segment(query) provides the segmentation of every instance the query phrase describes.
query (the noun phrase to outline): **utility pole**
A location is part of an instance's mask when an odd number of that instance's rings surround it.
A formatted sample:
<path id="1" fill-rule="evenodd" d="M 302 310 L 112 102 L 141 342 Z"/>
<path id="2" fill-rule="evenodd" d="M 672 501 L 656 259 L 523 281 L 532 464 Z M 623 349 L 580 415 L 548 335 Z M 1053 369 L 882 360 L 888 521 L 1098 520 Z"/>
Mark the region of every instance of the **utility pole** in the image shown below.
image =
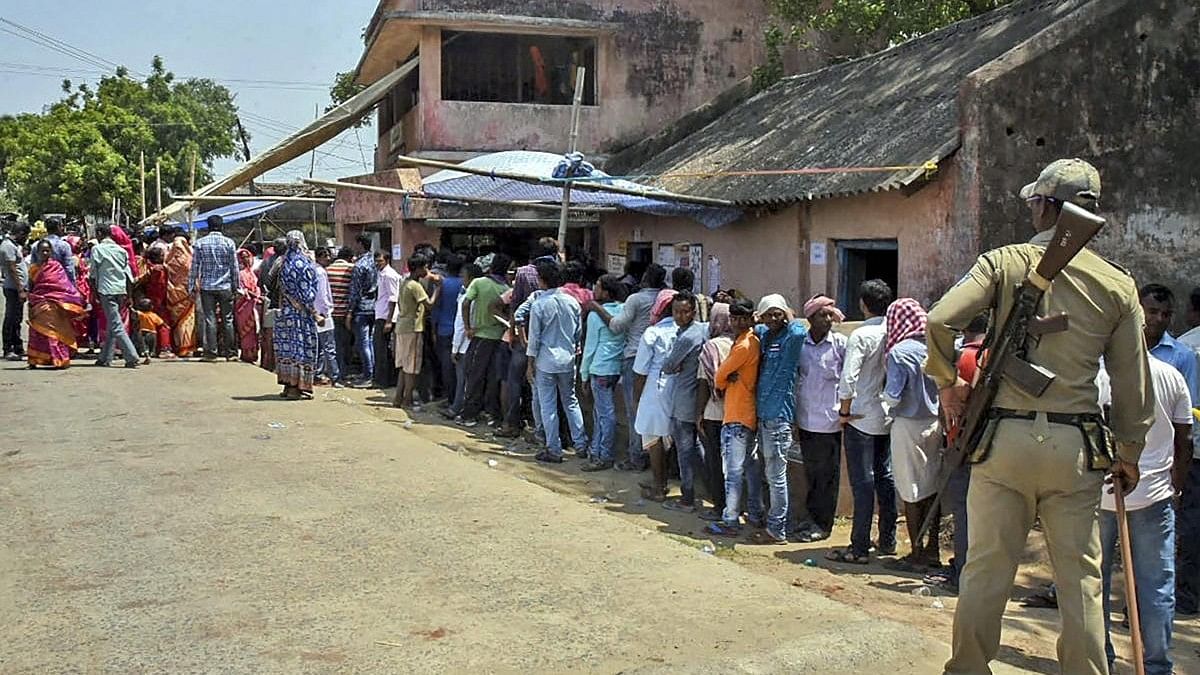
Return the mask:
<path id="1" fill-rule="evenodd" d="M 578 67 L 572 109 L 572 114 L 569 141 L 569 153 L 576 153 L 581 109 L 586 70 L 584 67 Z M 563 185 L 562 191 L 563 195 L 558 232 L 558 245 L 560 253 L 565 259 L 566 249 L 565 244 L 571 189 L 570 175 L 568 173 L 568 179 Z"/>
<path id="2" fill-rule="evenodd" d="M 161 164 L 160 160 L 156 160 L 155 168 L 156 184 L 156 212 L 162 213 L 162 203 L 161 196 L 162 198 L 161 177 Z"/>
<path id="3" fill-rule="evenodd" d="M 197 158 L 194 152 L 191 157 L 189 176 L 189 194 L 195 194 L 195 180 L 196 162 Z M 187 210 L 187 215 L 189 226 L 189 232 L 194 234 L 194 218 L 193 209 L 190 204 Z"/>
<path id="4" fill-rule="evenodd" d="M 311 206 L 311 219 L 314 237 L 313 248 L 319 247 L 317 221 L 317 207 L 315 201 Z M 316 154 L 316 149 L 315 145 L 311 153 L 309 179 L 314 177 Z M 319 106 L 314 104 L 314 119 L 319 119 Z"/>
<path id="5" fill-rule="evenodd" d="M 144 150 L 139 155 L 140 179 L 140 185 L 141 221 L 145 221 L 147 216 L 146 209 L 146 180 L 145 161 Z"/>

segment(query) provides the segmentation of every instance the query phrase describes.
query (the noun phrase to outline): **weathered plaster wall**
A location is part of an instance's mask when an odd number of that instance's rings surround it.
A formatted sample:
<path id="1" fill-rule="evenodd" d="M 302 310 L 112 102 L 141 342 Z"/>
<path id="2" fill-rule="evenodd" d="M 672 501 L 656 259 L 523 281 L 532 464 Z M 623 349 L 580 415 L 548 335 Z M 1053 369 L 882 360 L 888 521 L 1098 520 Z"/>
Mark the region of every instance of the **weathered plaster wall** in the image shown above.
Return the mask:
<path id="1" fill-rule="evenodd" d="M 1023 184 L 1033 180 L 1044 165 L 1060 157 L 1081 157 L 1096 165 L 1102 176 L 1101 214 L 1109 221 L 1094 247 L 1133 272 L 1138 283 L 1165 282 L 1181 296 L 1177 314 L 1181 316 L 1187 292 L 1200 282 L 1200 164 L 1200 136 L 1195 127 L 1200 111 L 1200 13 L 1194 0 L 1101 0 L 1088 7 L 1090 20 L 1054 27 L 1041 45 L 1036 38 L 1026 50 L 976 79 L 970 116 L 964 121 L 978 154 L 978 224 L 983 249 L 1026 239 L 1030 236 L 1028 209 L 1015 194 Z"/>
<path id="2" fill-rule="evenodd" d="M 407 257 L 418 242 L 437 242 L 437 231 L 424 227 L 423 220 L 412 220 L 429 215 L 428 205 L 422 200 L 408 200 L 407 207 L 403 196 L 339 188 L 335 192 L 334 213 L 336 236 L 339 242 L 348 243 L 358 234 L 366 230 L 379 231 L 381 247 L 390 252 L 394 243 L 402 247 L 402 255 Z M 410 190 L 419 189 L 420 181 L 415 169 L 401 169 L 342 179 L 347 182 L 382 187 Z M 393 265 L 398 269 L 403 269 L 404 260 L 394 260 Z"/>
<path id="3" fill-rule="evenodd" d="M 767 15 L 764 0 L 693 0 L 689 2 L 663 0 L 423 0 L 417 4 L 410 0 L 393 2 L 396 11 L 433 11 L 513 15 L 586 20 L 616 24 L 619 28 L 598 38 L 597 63 L 599 88 L 597 105 L 585 108 L 581 118 L 580 150 L 604 154 L 642 139 L 746 77 L 764 58 L 759 32 Z M 437 28 L 426 28 L 421 39 L 421 109 L 418 145 L 409 150 L 486 151 L 513 149 L 561 150 L 566 145 L 570 119 L 569 106 L 441 101 L 440 94 L 440 43 Z"/>

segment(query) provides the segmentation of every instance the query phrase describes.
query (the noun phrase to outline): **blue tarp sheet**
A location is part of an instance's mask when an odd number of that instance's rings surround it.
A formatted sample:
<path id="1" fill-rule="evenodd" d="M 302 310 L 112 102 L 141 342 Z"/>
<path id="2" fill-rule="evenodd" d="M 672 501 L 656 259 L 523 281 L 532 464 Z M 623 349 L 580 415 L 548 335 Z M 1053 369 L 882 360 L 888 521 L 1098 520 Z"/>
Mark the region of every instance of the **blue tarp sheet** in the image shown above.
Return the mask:
<path id="1" fill-rule="evenodd" d="M 199 231 L 207 228 L 206 219 L 213 215 L 220 215 L 225 223 L 229 223 L 261 215 L 281 206 L 284 202 L 264 201 L 244 201 L 223 206 L 198 214 L 192 222 L 193 227 Z"/>

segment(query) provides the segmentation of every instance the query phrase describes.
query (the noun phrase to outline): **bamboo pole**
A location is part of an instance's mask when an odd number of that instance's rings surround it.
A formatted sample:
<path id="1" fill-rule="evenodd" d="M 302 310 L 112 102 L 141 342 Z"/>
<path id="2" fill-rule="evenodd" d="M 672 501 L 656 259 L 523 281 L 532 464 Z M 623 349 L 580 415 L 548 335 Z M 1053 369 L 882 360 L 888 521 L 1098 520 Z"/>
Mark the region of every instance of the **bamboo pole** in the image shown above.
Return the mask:
<path id="1" fill-rule="evenodd" d="M 573 184 L 576 190 L 614 193 L 660 200 L 696 204 L 705 206 L 737 208 L 737 204 L 727 200 L 675 193 L 647 188 L 629 188 L 607 184 L 588 182 L 581 182 Z M 398 155 L 396 161 L 400 164 L 442 169 L 475 175 L 513 180 L 526 183 L 562 187 L 562 181 L 551 178 L 539 177 L 516 173 L 475 168 L 444 162 L 402 155 Z"/>
<path id="2" fill-rule="evenodd" d="M 579 125 L 586 71 L 585 67 L 578 67 L 576 73 L 576 79 L 572 110 L 571 125 L 569 135 L 569 154 L 576 153 Z M 557 238 L 559 251 L 564 260 L 566 259 L 566 249 L 565 244 L 568 216 L 572 186 L 572 181 L 568 180 L 562 187 L 562 200 Z"/>
<path id="3" fill-rule="evenodd" d="M 156 160 L 155 166 L 156 186 L 156 211 L 161 212 L 162 208 L 161 168 L 161 164 L 160 160 Z"/>
<path id="4" fill-rule="evenodd" d="M 430 197 L 422 193 L 393 188 L 319 179 L 307 179 L 301 178 L 302 183 L 338 189 L 350 189 L 385 194 L 389 194 L 451 202 L 462 202 L 516 207 L 559 212 L 560 205 L 471 197 L 451 198 L 435 197 Z M 573 211 L 590 213 L 595 212 L 612 212 L 618 210 L 612 207 L 592 206 L 578 206 L 570 208 Z"/>
<path id="5" fill-rule="evenodd" d="M 1120 552 L 1122 557 L 1127 607 L 1126 612 L 1130 625 L 1130 635 L 1133 653 L 1132 664 L 1137 675 L 1145 675 L 1144 658 L 1144 649 L 1140 626 L 1140 616 L 1137 601 L 1135 576 L 1123 487 L 1120 477 L 1115 474 L 1112 486 L 1116 508 L 1116 516 L 1118 524 Z"/>
<path id="6" fill-rule="evenodd" d="M 334 197 L 310 197 L 258 195 L 177 195 L 168 191 L 168 197 L 175 201 L 222 202 L 270 201 L 283 202 L 321 203 L 334 203 Z"/>
<path id="7" fill-rule="evenodd" d="M 195 187 L 196 153 L 193 153 L 191 157 L 189 176 L 189 193 L 195 193 Z M 189 232 L 194 233 L 195 229 L 194 222 L 194 210 L 193 205 L 189 204 L 187 211 L 187 216 Z"/>
<path id="8" fill-rule="evenodd" d="M 144 222 L 147 216 L 146 203 L 146 183 L 145 154 L 142 150 L 139 156 L 140 180 L 140 203 L 141 221 Z"/>

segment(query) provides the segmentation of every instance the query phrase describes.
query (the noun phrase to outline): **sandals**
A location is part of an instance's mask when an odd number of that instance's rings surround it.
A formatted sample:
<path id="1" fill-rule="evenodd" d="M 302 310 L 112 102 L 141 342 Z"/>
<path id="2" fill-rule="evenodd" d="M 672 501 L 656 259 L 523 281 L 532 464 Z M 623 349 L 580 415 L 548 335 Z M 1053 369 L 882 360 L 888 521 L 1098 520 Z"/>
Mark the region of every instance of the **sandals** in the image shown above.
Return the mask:
<path id="1" fill-rule="evenodd" d="M 870 556 L 866 554 L 862 555 L 855 554 L 849 549 L 842 550 L 836 549 L 826 553 L 826 559 L 835 562 L 839 562 L 860 565 L 867 565 L 870 561 Z"/>
<path id="2" fill-rule="evenodd" d="M 705 528 L 706 533 L 718 536 L 727 537 L 738 537 L 741 533 L 741 528 L 735 525 L 729 524 L 722 522 L 710 522 Z"/>
<path id="3" fill-rule="evenodd" d="M 674 499 L 676 500 L 665 501 L 662 505 L 664 509 L 683 513 L 696 513 L 696 507 L 694 503 L 689 504 L 684 502 L 680 499 Z"/>
<path id="4" fill-rule="evenodd" d="M 776 535 L 767 530 L 755 531 L 751 536 L 751 543 L 762 545 L 786 545 L 788 542 L 785 536 Z"/>

